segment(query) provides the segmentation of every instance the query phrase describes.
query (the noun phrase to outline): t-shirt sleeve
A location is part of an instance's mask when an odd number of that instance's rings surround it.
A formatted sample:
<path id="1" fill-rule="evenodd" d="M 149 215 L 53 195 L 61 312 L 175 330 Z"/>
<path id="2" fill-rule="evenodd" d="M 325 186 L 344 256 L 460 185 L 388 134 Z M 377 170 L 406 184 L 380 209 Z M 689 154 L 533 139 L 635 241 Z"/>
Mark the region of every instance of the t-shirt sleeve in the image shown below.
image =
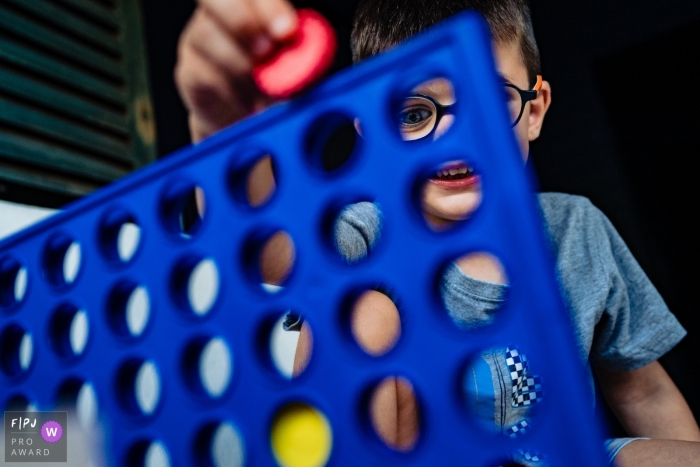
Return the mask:
<path id="1" fill-rule="evenodd" d="M 610 222 L 598 209 L 592 208 L 598 219 L 600 238 L 598 252 L 602 270 L 605 274 L 609 289 L 604 311 L 596 327 L 591 358 L 605 368 L 615 371 L 638 369 L 656 360 L 670 350 L 685 336 L 686 332 L 668 308 L 660 295 L 639 265 L 624 242 Z"/>
<path id="2" fill-rule="evenodd" d="M 366 257 L 377 243 L 380 236 L 382 215 L 377 205 L 370 202 L 359 202 L 347 206 L 341 210 L 334 225 L 335 247 L 339 254 L 349 263 L 357 262 Z"/>

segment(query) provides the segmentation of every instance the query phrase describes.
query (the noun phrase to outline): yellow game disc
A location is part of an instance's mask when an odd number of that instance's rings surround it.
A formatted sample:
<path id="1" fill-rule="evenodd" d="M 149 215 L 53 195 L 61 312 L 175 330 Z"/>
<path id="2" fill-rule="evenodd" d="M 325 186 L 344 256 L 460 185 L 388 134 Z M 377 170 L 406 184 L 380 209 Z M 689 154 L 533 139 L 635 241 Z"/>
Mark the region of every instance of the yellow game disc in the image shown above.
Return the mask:
<path id="1" fill-rule="evenodd" d="M 271 442 L 273 453 L 278 463 L 283 467 L 321 467 L 325 465 L 330 455 L 332 444 L 332 434 L 330 425 L 324 415 L 309 405 L 298 403 L 291 403 L 282 408 L 277 414 L 273 423 L 271 431 Z"/>

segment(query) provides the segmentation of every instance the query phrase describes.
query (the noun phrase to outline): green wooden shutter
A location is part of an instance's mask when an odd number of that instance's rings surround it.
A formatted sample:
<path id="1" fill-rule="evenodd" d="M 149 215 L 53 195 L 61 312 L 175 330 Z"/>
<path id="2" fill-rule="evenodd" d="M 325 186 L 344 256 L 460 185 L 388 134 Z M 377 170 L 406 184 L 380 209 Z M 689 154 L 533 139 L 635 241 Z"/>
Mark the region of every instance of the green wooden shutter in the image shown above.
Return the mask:
<path id="1" fill-rule="evenodd" d="M 0 184 L 6 182 L 70 198 L 81 196 L 155 159 L 155 128 L 148 84 L 145 43 L 138 0 L 0 0 Z"/>

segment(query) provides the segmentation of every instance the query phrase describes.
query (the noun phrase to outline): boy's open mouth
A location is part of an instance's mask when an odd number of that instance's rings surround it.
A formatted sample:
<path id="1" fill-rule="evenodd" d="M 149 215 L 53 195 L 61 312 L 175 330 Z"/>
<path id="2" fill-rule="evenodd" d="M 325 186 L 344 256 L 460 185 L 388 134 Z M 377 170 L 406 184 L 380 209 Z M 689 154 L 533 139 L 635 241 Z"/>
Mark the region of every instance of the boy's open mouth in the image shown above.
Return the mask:
<path id="1" fill-rule="evenodd" d="M 479 183 L 479 176 L 475 173 L 474 169 L 462 161 L 456 161 L 447 163 L 439 167 L 434 177 L 430 177 L 429 181 L 441 188 L 449 190 L 465 189 L 473 186 Z"/>

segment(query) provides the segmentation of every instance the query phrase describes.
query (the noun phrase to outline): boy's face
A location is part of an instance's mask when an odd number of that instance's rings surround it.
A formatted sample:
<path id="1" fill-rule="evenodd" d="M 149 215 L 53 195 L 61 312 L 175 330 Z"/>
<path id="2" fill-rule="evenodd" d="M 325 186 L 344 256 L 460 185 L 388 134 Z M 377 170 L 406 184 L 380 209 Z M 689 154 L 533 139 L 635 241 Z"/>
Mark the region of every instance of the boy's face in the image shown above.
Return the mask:
<path id="1" fill-rule="evenodd" d="M 454 221 L 466 219 L 479 206 L 481 199 L 481 185 L 478 174 L 470 174 L 467 169 L 467 174 L 457 175 L 458 179 L 454 180 L 455 175 L 430 178 L 423 188 L 423 208 L 426 219 L 435 229 L 444 228 Z M 545 114 L 551 101 L 551 92 L 549 84 L 545 80 L 538 98 L 526 104 L 521 118 L 513 130 L 525 161 L 529 152 L 529 142 L 534 140 L 539 136 Z M 505 82 L 510 83 L 523 90 L 530 90 L 527 70 L 520 54 L 518 44 L 514 42 L 494 44 L 494 52 L 497 70 Z M 429 96 L 442 105 L 454 104 L 456 97 L 450 82 L 446 79 L 439 78 L 425 83 L 414 89 L 415 93 Z M 437 138 L 447 130 L 453 121 L 453 115 L 446 114 L 440 121 L 432 137 Z M 444 164 L 443 169 L 464 172 L 464 161 L 455 161 Z"/>

